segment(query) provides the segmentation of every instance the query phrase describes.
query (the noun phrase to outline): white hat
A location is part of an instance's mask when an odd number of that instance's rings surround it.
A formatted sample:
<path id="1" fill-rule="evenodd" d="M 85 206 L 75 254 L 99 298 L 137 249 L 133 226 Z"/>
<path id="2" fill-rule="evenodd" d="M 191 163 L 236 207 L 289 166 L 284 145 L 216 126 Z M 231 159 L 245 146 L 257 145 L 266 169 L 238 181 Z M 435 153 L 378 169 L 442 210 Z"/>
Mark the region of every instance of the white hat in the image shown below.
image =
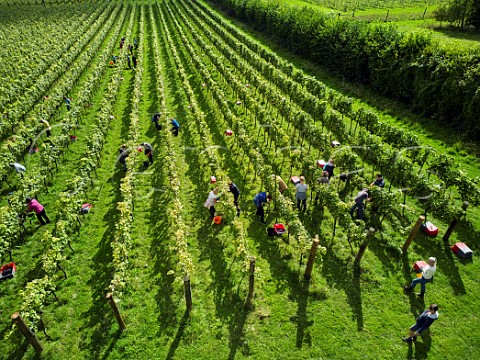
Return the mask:
<path id="1" fill-rule="evenodd" d="M 432 261 L 435 263 L 436 263 L 437 259 L 435 257 L 431 257 L 427 260 Z"/>

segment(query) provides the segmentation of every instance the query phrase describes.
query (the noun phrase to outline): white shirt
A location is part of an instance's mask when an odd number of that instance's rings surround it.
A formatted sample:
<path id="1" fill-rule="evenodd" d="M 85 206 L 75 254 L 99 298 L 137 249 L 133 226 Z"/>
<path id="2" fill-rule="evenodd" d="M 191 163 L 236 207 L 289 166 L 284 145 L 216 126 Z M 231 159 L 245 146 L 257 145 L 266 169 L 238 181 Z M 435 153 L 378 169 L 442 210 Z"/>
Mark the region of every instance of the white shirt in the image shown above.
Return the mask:
<path id="1" fill-rule="evenodd" d="M 23 172 L 21 171 L 25 172 L 26 170 L 26 168 L 22 165 L 18 163 L 13 163 L 13 165 L 16 171 L 19 172 Z"/>
<path id="2" fill-rule="evenodd" d="M 212 191 L 211 191 L 204 205 L 206 208 L 210 208 L 210 207 L 215 205 L 215 201 L 217 197 L 217 195 Z"/>
<path id="3" fill-rule="evenodd" d="M 427 279 L 431 279 L 433 276 L 436 270 L 436 265 L 432 266 L 428 265 L 423 268 L 422 273 L 423 278 Z"/>

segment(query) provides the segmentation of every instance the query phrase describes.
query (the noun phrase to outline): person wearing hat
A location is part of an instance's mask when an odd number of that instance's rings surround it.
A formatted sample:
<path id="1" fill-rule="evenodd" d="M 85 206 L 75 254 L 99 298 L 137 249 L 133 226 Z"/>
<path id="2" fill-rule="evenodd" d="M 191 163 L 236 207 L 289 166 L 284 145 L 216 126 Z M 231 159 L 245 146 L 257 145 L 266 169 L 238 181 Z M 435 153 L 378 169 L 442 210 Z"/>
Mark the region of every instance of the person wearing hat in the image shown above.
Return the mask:
<path id="1" fill-rule="evenodd" d="M 417 284 L 420 283 L 421 285 L 421 292 L 417 296 L 423 298 L 426 290 L 426 283 L 431 282 L 433 279 L 434 274 L 436 270 L 436 261 L 437 261 L 435 257 L 430 257 L 428 260 L 428 265 L 422 268 L 422 276 L 413 280 L 410 286 L 405 285 L 404 290 L 406 294 L 410 294 Z"/>
<path id="2" fill-rule="evenodd" d="M 303 211 L 306 211 L 306 207 L 307 193 L 308 186 L 305 182 L 305 178 L 304 176 L 300 176 L 300 183 L 296 184 L 295 187 L 296 194 L 297 208 L 299 210 L 301 209 L 301 205 L 303 205 Z"/>
<path id="3" fill-rule="evenodd" d="M 355 198 L 355 203 L 350 210 L 350 214 L 353 218 L 353 214 L 355 210 L 356 208 L 357 210 L 357 219 L 362 220 L 364 219 L 364 201 L 369 201 L 369 192 L 368 188 L 364 188 L 363 190 L 359 192 Z"/>
<path id="4" fill-rule="evenodd" d="M 408 337 L 401 339 L 405 342 L 410 343 L 413 341 L 416 341 L 416 337 L 424 331 L 429 328 L 434 321 L 438 319 L 438 304 L 430 304 L 429 308 L 422 313 L 416 320 L 416 323 L 409 328 L 409 332 Z"/>
<path id="5" fill-rule="evenodd" d="M 35 199 L 29 198 L 31 197 L 26 197 L 27 208 L 26 211 L 28 213 L 34 211 L 41 225 L 44 225 L 50 223 L 50 221 L 47 215 L 46 214 L 44 207 Z"/>

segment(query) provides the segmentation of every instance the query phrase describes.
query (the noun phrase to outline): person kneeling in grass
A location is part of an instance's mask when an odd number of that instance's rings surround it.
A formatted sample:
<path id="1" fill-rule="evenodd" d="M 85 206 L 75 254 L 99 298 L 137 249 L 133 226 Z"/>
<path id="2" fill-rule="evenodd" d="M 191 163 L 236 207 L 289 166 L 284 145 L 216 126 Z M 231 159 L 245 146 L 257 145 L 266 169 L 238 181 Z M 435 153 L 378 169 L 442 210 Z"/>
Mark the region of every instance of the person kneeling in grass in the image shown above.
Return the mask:
<path id="1" fill-rule="evenodd" d="M 429 308 L 422 313 L 416 320 L 416 323 L 410 327 L 408 337 L 403 338 L 402 341 L 409 343 L 416 341 L 416 337 L 424 331 L 429 328 L 434 321 L 438 319 L 438 304 L 430 304 Z"/>

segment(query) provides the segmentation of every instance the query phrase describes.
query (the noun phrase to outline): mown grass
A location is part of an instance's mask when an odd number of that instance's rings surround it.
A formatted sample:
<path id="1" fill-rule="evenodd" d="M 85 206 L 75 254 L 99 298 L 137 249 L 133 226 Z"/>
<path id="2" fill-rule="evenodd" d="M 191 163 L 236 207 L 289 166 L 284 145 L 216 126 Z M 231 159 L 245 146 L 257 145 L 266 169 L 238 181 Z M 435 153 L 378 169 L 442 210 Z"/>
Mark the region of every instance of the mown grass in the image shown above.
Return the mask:
<path id="1" fill-rule="evenodd" d="M 48 305 L 44 317 L 51 340 L 39 335 L 46 348 L 44 359 L 234 359 L 341 359 L 378 358 L 383 359 L 416 358 L 474 359 L 478 357 L 478 320 L 476 316 L 479 270 L 477 261 L 463 263 L 455 258 L 440 238 L 432 239 L 419 234 L 406 257 L 398 250 L 405 236 L 387 223 L 368 246 L 359 275 L 352 270 L 353 253 L 342 228 L 332 237 L 333 218 L 326 211 L 309 203 L 307 213 L 300 217 L 312 234 L 318 232 L 327 251 L 321 264 L 316 262 L 312 281 L 308 284 L 302 281 L 305 259 L 301 265 L 295 239 L 266 237 L 264 226 L 256 220 L 251 199 L 261 187 L 252 165 L 247 166 L 247 159 L 220 152 L 221 165 L 242 190 L 240 202 L 250 253 L 256 256 L 258 269 L 253 311 L 246 311 L 244 305 L 248 278 L 241 273 L 232 243 L 230 224 L 213 227 L 203 204 L 211 186 L 200 152 L 186 149 L 203 145 L 196 122 L 185 123 L 189 105 L 154 5 L 153 9 L 159 32 L 153 34 L 147 6 L 144 52 L 140 58 L 145 69 L 142 83 L 141 122 L 141 140 L 151 143 L 155 150 L 155 163 L 145 174 L 138 176 L 133 233 L 135 245 L 130 254 L 129 290 L 123 294 L 119 307 L 128 329 L 121 333 L 104 298 L 112 273 L 110 244 L 117 217 L 116 204 L 119 199 L 119 181 L 124 172 L 114 166 L 119 146 L 128 135 L 133 71 L 126 70 L 115 107 L 115 118 L 110 127 L 102 154 L 102 164 L 90 194 L 94 205 L 93 211 L 85 216 L 80 235 L 73 242 L 74 251 L 64 266 L 69 276 L 60 286 L 58 295 L 62 303 Z M 186 317 L 182 285 L 167 273 L 176 265 L 175 239 L 169 228 L 174 219 L 167 218 L 166 210 L 171 200 L 162 156 L 174 154 L 181 177 L 183 215 L 189 226 L 189 249 L 194 259 L 195 270 L 192 275 L 194 309 L 190 317 Z M 400 286 L 412 279 L 410 268 L 413 261 L 435 255 L 440 261 L 435 283 L 427 285 L 426 301 L 436 301 L 441 307 L 441 317 L 428 333 L 412 347 L 405 346 L 400 339 L 426 304 L 413 296 L 405 297 Z M 213 143 L 227 147 L 224 120 L 201 85 L 202 81 L 175 33 L 170 19 L 168 25 L 172 32 L 183 63 L 191 75 L 190 81 L 196 98 L 208 121 Z M 169 115 L 179 119 L 182 128 L 171 149 L 165 147 L 168 125 L 160 133 L 154 130 L 149 117 L 159 109 L 152 37 L 158 35 Z M 382 120 L 406 125 L 411 117 L 405 107 L 331 78 L 304 62 L 276 48 L 282 56 L 289 58 L 338 89 L 359 96 L 385 112 Z M 460 163 L 474 175 L 479 170 L 476 162 L 463 160 L 463 144 L 455 149 L 457 138 L 448 143 L 448 133 L 428 128 L 429 121 L 417 128 L 428 144 L 453 152 Z M 476 210 L 470 209 L 468 218 L 472 224 L 462 221 L 451 241 L 458 239 L 466 241 L 477 251 L 480 228 Z M 36 358 L 32 351 L 16 333 L 8 343 L 2 342 L 0 350 L 10 358 Z M 25 281 L 35 275 L 35 261 L 28 255 L 35 245 L 34 238 L 22 245 L 19 263 L 32 271 L 23 277 Z M 86 125 L 93 121 L 105 88 L 101 86 L 94 101 L 95 106 L 83 120 Z M 421 210 L 415 202 L 408 201 L 413 213 L 407 212 L 403 222 L 409 226 Z M 59 189 L 72 170 L 65 164 L 54 179 Z M 73 166 L 80 155 L 68 150 L 64 163 Z M 5 304 L 2 320 L 3 329 L 9 329 L 9 305 Z M 267 222 L 281 221 L 271 207 L 267 214 Z M 11 296 L 19 289 L 17 279 L 7 284 Z M 448 224 L 438 219 L 432 219 L 443 231 Z M 280 170 L 284 178 L 288 178 L 289 166 Z M 266 147 L 261 135 L 257 146 Z M 136 170 L 146 172 L 140 162 Z M 79 137 L 89 132 L 85 126 Z M 35 249 L 33 254 L 40 255 L 42 249 Z M 239 116 L 245 116 L 242 110 L 236 109 Z M 269 162 L 276 156 L 270 151 Z M 138 34 L 138 19 L 134 34 Z M 367 165 L 366 174 L 373 170 Z"/>

